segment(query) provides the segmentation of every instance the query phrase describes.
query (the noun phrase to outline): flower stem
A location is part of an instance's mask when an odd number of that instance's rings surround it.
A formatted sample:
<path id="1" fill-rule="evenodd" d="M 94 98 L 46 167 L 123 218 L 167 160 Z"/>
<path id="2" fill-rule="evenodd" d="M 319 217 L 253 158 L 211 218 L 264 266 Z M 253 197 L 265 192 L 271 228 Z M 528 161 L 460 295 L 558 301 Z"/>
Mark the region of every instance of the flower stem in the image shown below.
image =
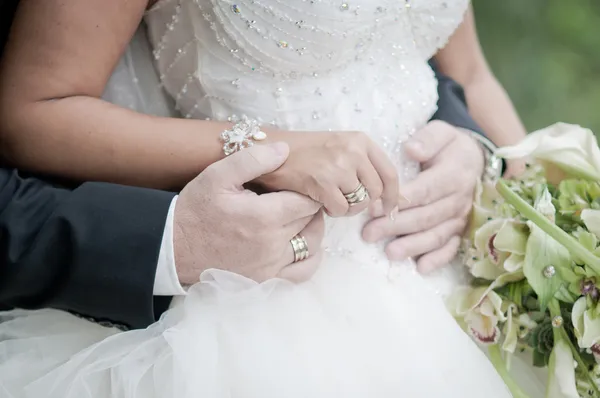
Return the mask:
<path id="1" fill-rule="evenodd" d="M 489 358 L 500 376 L 503 380 L 512 394 L 513 398 L 530 398 L 530 396 L 523 391 L 515 381 L 514 381 L 507 368 L 501 352 L 500 346 L 497 343 L 488 347 Z"/>
<path id="2" fill-rule="evenodd" d="M 596 256 L 588 250 L 572 237 L 549 220 L 536 210 L 511 189 L 508 186 L 504 181 L 500 180 L 496 185 L 496 189 L 506 201 L 511 205 L 523 216 L 535 224 L 546 233 L 562 245 L 575 257 L 580 259 L 596 273 L 600 275 L 600 258 Z"/>
<path id="3" fill-rule="evenodd" d="M 561 339 L 567 343 L 571 350 L 573 357 L 577 364 L 580 372 L 584 374 L 595 393 L 594 397 L 600 395 L 600 391 L 597 386 L 594 378 L 592 377 L 587 369 L 587 365 L 580 356 L 579 351 L 575 346 L 566 332 L 563 326 L 559 328 L 553 328 L 553 332 L 555 337 L 555 342 Z M 553 318 L 561 315 L 560 305 L 557 299 L 553 299 L 549 304 L 550 313 Z"/>

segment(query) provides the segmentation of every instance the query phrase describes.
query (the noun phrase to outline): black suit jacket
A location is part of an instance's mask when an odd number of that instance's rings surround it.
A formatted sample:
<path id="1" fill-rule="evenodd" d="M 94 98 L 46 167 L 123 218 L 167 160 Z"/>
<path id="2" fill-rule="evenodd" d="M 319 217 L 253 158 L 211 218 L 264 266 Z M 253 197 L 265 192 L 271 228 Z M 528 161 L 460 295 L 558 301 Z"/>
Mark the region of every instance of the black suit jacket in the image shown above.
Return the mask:
<path id="1" fill-rule="evenodd" d="M 160 245 L 168 208 L 174 194 L 152 190 L 99 183 L 86 183 L 74 189 L 65 189 L 34 178 L 25 178 L 14 170 L 1 169 L 0 174 L 0 305 L 33 309 L 47 307 L 70 311 L 100 321 L 105 320 L 131 328 L 145 327 L 156 320 L 169 304 L 170 297 L 153 297 L 152 293 Z M 468 114 L 462 88 L 449 78 L 439 75 L 439 109 L 433 117 L 457 126 L 480 132 L 479 128 Z M 8 32 L 8 27 L 18 1 L 0 1 L 0 54 Z"/>
<path id="2" fill-rule="evenodd" d="M 16 10 L 18 4 L 18 0 L 0 0 L 0 56 L 1 56 L 7 39 L 13 17 Z"/>
<path id="3" fill-rule="evenodd" d="M 159 250 L 168 209 L 174 193 L 100 183 L 85 183 L 73 190 L 56 187 L 36 178 L 22 178 L 16 170 L 0 169 L 0 302 L 6 306 L 34 309 L 48 307 L 71 311 L 100 321 L 105 320 L 131 328 L 144 327 L 153 322 L 169 305 L 170 297 L 153 297 L 153 288 Z"/>

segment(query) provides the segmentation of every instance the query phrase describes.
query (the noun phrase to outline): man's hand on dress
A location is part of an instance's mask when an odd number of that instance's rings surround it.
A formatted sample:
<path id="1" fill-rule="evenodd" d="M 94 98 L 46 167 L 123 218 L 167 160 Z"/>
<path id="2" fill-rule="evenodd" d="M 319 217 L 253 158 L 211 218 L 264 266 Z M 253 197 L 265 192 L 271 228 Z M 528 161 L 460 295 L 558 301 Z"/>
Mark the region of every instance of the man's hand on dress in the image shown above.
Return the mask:
<path id="1" fill-rule="evenodd" d="M 201 272 L 210 268 L 228 270 L 258 281 L 279 277 L 295 281 L 302 281 L 310 278 L 319 264 L 321 255 L 320 247 L 324 232 L 324 222 L 320 204 L 305 196 L 287 191 L 259 195 L 243 188 L 244 184 L 264 174 L 271 173 L 282 165 L 288 157 L 289 149 L 286 144 L 278 143 L 270 145 L 258 145 L 235 154 L 210 166 L 183 189 L 176 204 L 174 222 L 174 246 L 176 267 L 181 283 L 190 284 L 197 282 Z M 290 240 L 297 234 L 304 236 L 308 244 L 310 255 L 308 259 L 294 263 L 294 253 Z"/>
<path id="2" fill-rule="evenodd" d="M 481 147 L 469 134 L 441 121 L 432 121 L 405 144 L 406 156 L 421 163 L 423 171 L 414 179 L 401 188 L 401 192 L 405 199 L 400 205 L 400 210 L 393 221 L 386 217 L 377 202 L 371 208 L 371 212 L 375 219 L 367 223 L 363 231 L 363 238 L 369 242 L 384 240 L 391 240 L 386 246 L 386 253 L 390 260 L 402 260 L 411 257 L 416 258 L 419 271 L 426 273 L 445 265 L 455 256 L 460 244 L 461 236 L 467 223 L 473 200 L 474 189 L 483 172 L 484 158 Z"/>

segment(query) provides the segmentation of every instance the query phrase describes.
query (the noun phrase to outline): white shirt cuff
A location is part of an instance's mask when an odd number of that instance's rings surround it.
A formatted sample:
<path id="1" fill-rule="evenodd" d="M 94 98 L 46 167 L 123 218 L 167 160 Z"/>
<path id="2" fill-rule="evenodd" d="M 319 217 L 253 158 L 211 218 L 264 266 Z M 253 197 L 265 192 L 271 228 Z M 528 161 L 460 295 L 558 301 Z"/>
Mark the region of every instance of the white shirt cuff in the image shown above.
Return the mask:
<path id="1" fill-rule="evenodd" d="M 173 238 L 173 232 L 174 212 L 176 203 L 178 196 L 174 196 L 169 208 L 166 221 L 160 249 L 154 284 L 153 294 L 156 296 L 168 296 L 185 295 L 186 293 L 180 283 L 177 275 L 174 255 Z"/>

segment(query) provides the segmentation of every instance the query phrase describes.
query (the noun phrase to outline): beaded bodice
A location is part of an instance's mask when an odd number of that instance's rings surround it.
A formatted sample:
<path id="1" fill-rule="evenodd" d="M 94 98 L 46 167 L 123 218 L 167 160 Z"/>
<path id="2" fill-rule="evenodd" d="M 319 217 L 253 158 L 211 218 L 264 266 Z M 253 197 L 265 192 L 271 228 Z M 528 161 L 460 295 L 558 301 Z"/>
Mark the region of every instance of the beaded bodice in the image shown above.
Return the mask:
<path id="1" fill-rule="evenodd" d="M 436 109 L 437 95 L 437 81 L 427 61 L 447 40 L 460 23 L 468 5 L 468 0 L 160 0 L 145 16 L 156 65 L 163 85 L 174 98 L 181 113 L 188 118 L 209 118 L 225 120 L 233 115 L 244 115 L 289 130 L 355 130 L 365 131 L 382 146 L 405 173 L 414 173 L 414 169 L 401 161 L 401 140 L 426 123 Z M 344 246 L 354 246 L 349 241 Z"/>
<path id="2" fill-rule="evenodd" d="M 242 113 L 291 129 L 371 129 L 375 119 L 395 120 L 386 130 L 405 131 L 415 128 L 415 122 L 422 123 L 433 113 L 436 100 L 436 82 L 426 62 L 446 41 L 462 19 L 468 0 L 302 0 L 162 0 L 147 13 L 146 20 L 157 66 L 164 86 L 176 99 L 181 112 L 188 117 L 209 117 L 220 119 Z"/>

